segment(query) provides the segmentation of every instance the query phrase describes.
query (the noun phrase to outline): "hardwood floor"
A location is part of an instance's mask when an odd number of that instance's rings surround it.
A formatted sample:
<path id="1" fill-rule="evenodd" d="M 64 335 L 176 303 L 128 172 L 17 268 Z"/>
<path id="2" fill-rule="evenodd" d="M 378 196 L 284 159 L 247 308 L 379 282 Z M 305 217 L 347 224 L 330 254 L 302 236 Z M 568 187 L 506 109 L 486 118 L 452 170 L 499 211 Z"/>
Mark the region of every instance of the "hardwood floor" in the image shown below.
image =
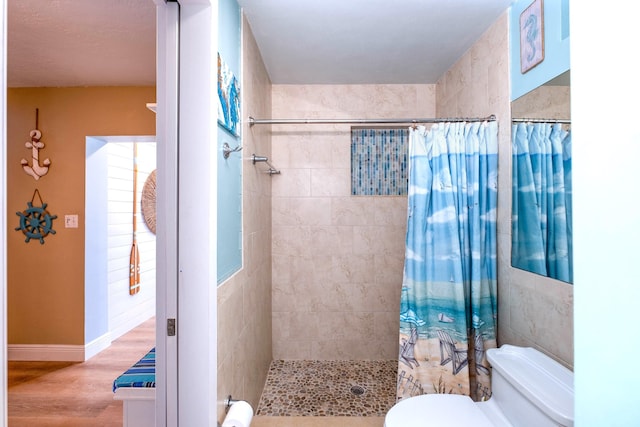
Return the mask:
<path id="1" fill-rule="evenodd" d="M 155 319 L 152 318 L 113 342 L 111 346 L 84 363 L 67 362 L 8 362 L 8 427 L 122 427 L 122 402 L 113 400 L 112 384 L 114 379 L 142 357 L 155 345 Z"/>

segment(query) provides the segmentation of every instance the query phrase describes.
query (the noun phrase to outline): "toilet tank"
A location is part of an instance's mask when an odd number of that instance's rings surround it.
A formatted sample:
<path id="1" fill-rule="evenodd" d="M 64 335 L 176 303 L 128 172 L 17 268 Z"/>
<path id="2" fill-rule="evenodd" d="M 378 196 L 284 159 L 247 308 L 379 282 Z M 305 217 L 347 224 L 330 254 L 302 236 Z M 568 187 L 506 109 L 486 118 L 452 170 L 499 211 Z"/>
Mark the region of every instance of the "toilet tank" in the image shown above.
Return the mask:
<path id="1" fill-rule="evenodd" d="M 487 358 L 492 367 L 492 400 L 514 426 L 523 427 L 574 426 L 574 401 L 573 372 L 539 351 L 529 347 L 520 347 L 509 345 L 504 345 L 499 348 L 489 349 L 487 353 Z"/>

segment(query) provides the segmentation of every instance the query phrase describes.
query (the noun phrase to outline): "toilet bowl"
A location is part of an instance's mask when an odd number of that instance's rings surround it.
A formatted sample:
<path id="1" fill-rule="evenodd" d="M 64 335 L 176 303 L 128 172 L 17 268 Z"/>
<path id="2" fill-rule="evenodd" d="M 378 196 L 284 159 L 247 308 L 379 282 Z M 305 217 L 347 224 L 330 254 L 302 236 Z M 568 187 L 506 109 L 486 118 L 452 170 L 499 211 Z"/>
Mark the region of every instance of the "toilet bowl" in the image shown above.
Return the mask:
<path id="1" fill-rule="evenodd" d="M 385 418 L 385 427 L 467 426 L 482 427 L 522 427 L 573 426 L 573 373 L 569 370 L 544 354 L 532 348 L 503 345 L 501 348 L 487 350 L 487 357 L 492 367 L 492 397 L 484 402 L 475 402 L 467 396 L 448 394 L 430 394 L 413 397 L 400 401 L 390 409 Z"/>

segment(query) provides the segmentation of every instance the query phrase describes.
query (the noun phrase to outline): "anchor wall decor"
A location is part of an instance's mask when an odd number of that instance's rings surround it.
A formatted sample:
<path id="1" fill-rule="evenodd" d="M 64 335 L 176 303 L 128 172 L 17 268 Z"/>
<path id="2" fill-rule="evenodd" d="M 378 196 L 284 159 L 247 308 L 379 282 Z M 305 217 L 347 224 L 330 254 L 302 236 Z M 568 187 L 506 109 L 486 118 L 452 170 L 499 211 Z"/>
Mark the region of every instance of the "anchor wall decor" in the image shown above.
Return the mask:
<path id="1" fill-rule="evenodd" d="M 30 148 L 32 151 L 32 164 L 30 165 L 27 159 L 22 158 L 21 164 L 25 172 L 36 180 L 47 174 L 51 162 L 48 158 L 44 160 L 42 166 L 39 161 L 39 150 L 44 148 L 44 143 L 40 141 L 41 133 L 38 129 L 38 109 L 36 109 L 36 128 L 30 132 L 31 141 L 27 141 L 25 144 L 26 148 Z"/>

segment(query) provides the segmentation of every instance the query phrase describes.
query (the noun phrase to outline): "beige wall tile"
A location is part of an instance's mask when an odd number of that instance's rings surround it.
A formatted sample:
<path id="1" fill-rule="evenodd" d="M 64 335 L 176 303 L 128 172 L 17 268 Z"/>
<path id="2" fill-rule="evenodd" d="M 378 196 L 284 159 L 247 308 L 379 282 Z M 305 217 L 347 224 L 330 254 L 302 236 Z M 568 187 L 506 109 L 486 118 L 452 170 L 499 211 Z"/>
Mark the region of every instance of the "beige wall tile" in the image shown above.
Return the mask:
<path id="1" fill-rule="evenodd" d="M 327 196 L 340 197 L 349 196 L 351 193 L 351 169 L 337 169 L 311 169 L 311 197 L 320 197 Z"/>
<path id="2" fill-rule="evenodd" d="M 304 197 L 274 197 L 272 203 L 272 223 L 276 226 L 299 225 L 315 226 L 320 225 L 332 225 L 332 198 Z"/>
<path id="3" fill-rule="evenodd" d="M 321 360 L 321 359 L 314 354 L 312 350 L 312 343 L 307 340 L 299 341 L 285 340 L 281 340 L 274 337 L 273 342 L 273 359 L 276 360 Z"/>
<path id="4" fill-rule="evenodd" d="M 398 321 L 387 315 L 393 325 L 386 328 L 380 327 L 383 318 L 378 313 L 389 310 L 399 317 L 399 296 L 401 288 L 406 220 L 406 197 L 373 197 L 351 196 L 351 126 L 339 125 L 294 125 L 273 127 L 273 162 L 278 164 L 278 155 L 282 156 L 283 173 L 273 185 L 273 260 L 274 282 L 273 307 L 282 310 L 274 314 L 274 352 L 281 358 L 295 358 L 312 355 L 313 359 L 379 359 L 397 353 Z M 435 85 L 274 85 L 273 90 L 273 118 L 392 118 L 433 117 L 435 113 Z M 292 332 L 286 327 L 281 332 L 275 325 L 291 320 L 287 315 L 298 316 L 301 310 L 316 321 L 303 336 L 295 336 L 296 345 L 285 345 Z M 385 307 L 387 299 L 392 299 L 391 307 Z M 331 201 L 327 218 L 327 201 Z"/>
<path id="5" fill-rule="evenodd" d="M 355 226 L 360 225 L 375 225 L 375 215 L 368 211 L 372 204 L 371 198 L 360 196 L 355 197 L 351 196 L 345 197 L 331 197 L 331 225 Z"/>
<path id="6" fill-rule="evenodd" d="M 273 226 L 272 233 L 272 255 L 308 255 L 312 250 L 308 244 L 311 234 L 310 226 Z"/>
<path id="7" fill-rule="evenodd" d="M 393 225 L 402 227 L 406 227 L 407 221 L 407 198 L 402 196 L 387 196 L 385 197 L 376 197 L 373 201 L 375 209 L 374 211 L 375 225 Z"/>
<path id="8" fill-rule="evenodd" d="M 402 284 L 404 261 L 404 247 L 402 253 L 398 254 L 376 254 L 374 257 L 374 264 L 373 266 L 376 283 L 381 283 Z M 401 286 L 396 290 L 398 295 L 400 295 Z"/>
<path id="9" fill-rule="evenodd" d="M 281 168 L 281 175 L 273 176 L 272 191 L 272 195 L 275 197 L 307 197 L 311 196 L 311 169 L 289 169 Z M 274 159 L 272 163 L 277 164 Z"/>

